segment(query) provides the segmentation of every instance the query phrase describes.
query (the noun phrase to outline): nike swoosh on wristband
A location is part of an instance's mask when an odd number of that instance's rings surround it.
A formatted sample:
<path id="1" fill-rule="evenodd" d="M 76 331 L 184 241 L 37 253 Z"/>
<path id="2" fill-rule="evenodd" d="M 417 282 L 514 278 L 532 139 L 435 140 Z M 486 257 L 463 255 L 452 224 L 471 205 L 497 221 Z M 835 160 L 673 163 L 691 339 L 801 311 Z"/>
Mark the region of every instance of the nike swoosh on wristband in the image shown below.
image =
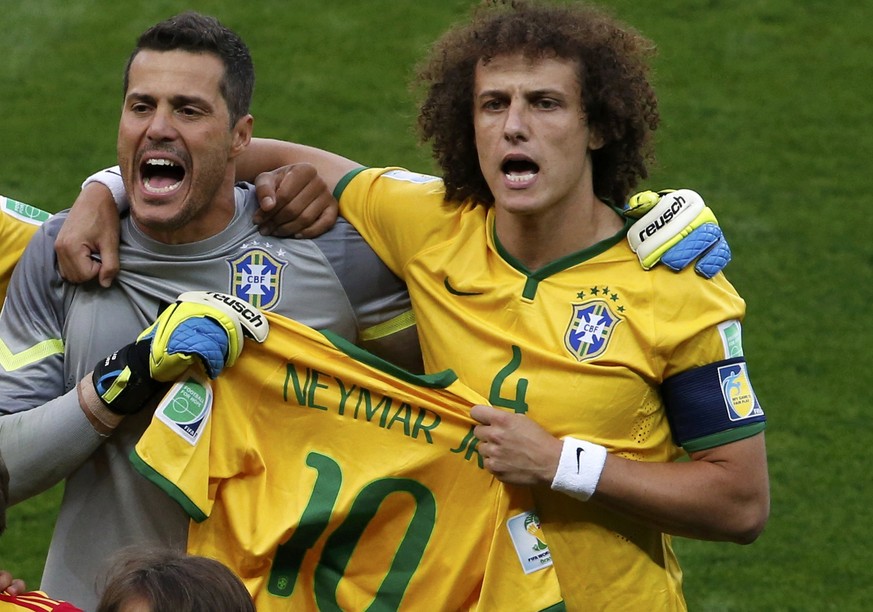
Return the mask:
<path id="1" fill-rule="evenodd" d="M 581 464 L 580 460 L 581 456 L 582 453 L 586 451 L 581 447 L 577 447 L 576 455 L 577 463 L 577 474 L 579 474 L 581 469 Z"/>
<path id="2" fill-rule="evenodd" d="M 473 296 L 482 295 L 482 292 L 466 292 L 460 291 L 451 286 L 448 277 L 445 277 L 444 281 L 444 285 L 448 292 L 454 295 L 461 296 Z"/>

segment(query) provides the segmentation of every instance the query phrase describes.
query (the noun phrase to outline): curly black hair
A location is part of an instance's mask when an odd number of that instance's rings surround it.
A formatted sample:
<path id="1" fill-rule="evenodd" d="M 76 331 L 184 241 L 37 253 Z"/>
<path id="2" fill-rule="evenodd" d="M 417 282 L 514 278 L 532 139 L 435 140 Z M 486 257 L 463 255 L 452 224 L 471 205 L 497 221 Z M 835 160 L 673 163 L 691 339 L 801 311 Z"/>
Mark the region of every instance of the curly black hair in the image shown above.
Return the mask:
<path id="1" fill-rule="evenodd" d="M 418 68 L 416 83 L 425 91 L 419 110 L 418 125 L 422 141 L 431 143 L 433 154 L 443 172 L 447 200 L 461 201 L 470 198 L 489 206 L 494 199 L 479 166 L 473 123 L 474 76 L 477 64 L 504 55 L 522 54 L 533 59 L 552 57 L 574 60 L 578 65 L 583 105 L 591 130 L 602 138 L 604 146 L 592 152 L 594 191 L 598 196 L 622 204 L 640 180 L 648 176 L 647 164 L 653 160 L 652 135 L 660 120 L 655 92 L 650 82 L 649 61 L 655 52 L 654 44 L 634 29 L 620 22 L 601 9 L 583 3 L 563 4 L 517 0 L 487 0 L 474 10 L 471 20 L 453 27 L 437 41 Z"/>

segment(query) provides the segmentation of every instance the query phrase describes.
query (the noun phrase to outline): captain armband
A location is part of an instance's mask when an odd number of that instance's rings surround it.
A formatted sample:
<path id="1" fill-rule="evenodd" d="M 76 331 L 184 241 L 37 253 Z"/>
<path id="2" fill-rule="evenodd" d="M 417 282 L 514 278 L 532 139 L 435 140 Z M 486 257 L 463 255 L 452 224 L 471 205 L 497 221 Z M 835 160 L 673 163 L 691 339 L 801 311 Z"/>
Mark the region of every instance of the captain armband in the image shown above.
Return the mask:
<path id="1" fill-rule="evenodd" d="M 81 188 L 83 189 L 88 185 L 92 183 L 100 183 L 109 189 L 116 204 L 120 209 L 127 208 L 127 197 L 125 187 L 121 175 L 119 166 L 115 166 L 98 171 L 91 175 L 82 183 Z"/>
<path id="2" fill-rule="evenodd" d="M 680 373 L 664 381 L 661 389 L 675 443 L 690 452 L 711 448 L 749 437 L 765 430 L 766 418 L 752 387 L 748 374 L 745 358 L 739 357 L 712 363 Z"/>

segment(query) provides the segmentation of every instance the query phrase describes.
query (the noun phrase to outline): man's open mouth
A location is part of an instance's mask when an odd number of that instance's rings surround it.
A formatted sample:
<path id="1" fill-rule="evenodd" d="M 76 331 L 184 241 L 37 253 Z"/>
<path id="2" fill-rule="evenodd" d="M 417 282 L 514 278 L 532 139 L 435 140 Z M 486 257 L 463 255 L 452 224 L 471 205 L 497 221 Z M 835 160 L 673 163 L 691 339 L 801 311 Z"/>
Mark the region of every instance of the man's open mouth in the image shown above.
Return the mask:
<path id="1" fill-rule="evenodd" d="M 531 180 L 539 171 L 539 165 L 528 159 L 509 159 L 504 161 L 501 167 L 505 177 L 511 182 L 520 183 Z"/>
<path id="2" fill-rule="evenodd" d="M 178 188 L 181 184 L 185 176 L 185 169 L 171 160 L 164 158 L 152 158 L 144 161 L 140 167 L 140 171 L 143 185 L 146 191 L 155 194 L 163 194 L 168 193 Z"/>

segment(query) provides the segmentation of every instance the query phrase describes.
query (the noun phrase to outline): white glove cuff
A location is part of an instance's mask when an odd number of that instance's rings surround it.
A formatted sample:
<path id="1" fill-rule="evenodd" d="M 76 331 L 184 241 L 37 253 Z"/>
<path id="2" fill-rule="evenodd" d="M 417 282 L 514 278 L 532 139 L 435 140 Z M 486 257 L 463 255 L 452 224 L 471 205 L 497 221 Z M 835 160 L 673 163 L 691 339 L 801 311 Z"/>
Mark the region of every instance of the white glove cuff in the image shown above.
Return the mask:
<path id="1" fill-rule="evenodd" d="M 605 464 L 607 453 L 606 448 L 600 445 L 570 437 L 564 437 L 561 455 L 556 474 L 551 484 L 551 490 L 562 492 L 581 501 L 587 501 L 595 491 Z"/>
<path id="2" fill-rule="evenodd" d="M 681 189 L 665 194 L 655 206 L 633 224 L 627 234 L 627 239 L 632 249 L 637 255 L 644 268 L 649 270 L 660 258 L 662 247 L 668 248 L 683 237 L 682 231 L 691 226 L 694 220 L 708 209 L 701 196 L 692 190 Z"/>
<path id="3" fill-rule="evenodd" d="M 127 202 L 127 197 L 126 192 L 120 172 L 119 166 L 115 166 L 97 172 L 86 179 L 81 186 L 82 190 L 88 185 L 95 182 L 103 185 L 109 189 L 117 206 L 121 205 Z"/>

